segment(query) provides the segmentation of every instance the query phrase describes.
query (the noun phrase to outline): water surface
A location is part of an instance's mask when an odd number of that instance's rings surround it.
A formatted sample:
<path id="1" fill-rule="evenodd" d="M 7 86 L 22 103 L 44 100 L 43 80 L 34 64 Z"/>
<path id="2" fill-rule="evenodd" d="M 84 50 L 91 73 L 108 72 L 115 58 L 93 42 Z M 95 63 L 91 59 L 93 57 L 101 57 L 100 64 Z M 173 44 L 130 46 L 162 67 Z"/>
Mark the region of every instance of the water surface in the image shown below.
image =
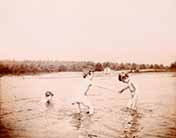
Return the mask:
<path id="1" fill-rule="evenodd" d="M 138 109 L 137 112 L 128 112 L 125 107 L 129 98 L 129 93 L 125 92 L 122 94 L 118 94 L 117 91 L 124 86 L 117 81 L 116 75 L 104 75 L 100 73 L 95 75 L 93 82 L 109 89 L 103 89 L 96 87 L 91 88 L 88 96 L 95 109 L 95 113 L 91 116 L 86 113 L 87 109 L 83 108 L 81 114 L 77 113 L 77 107 L 72 105 L 71 102 L 75 95 L 79 94 L 79 90 L 81 79 L 81 73 L 56 73 L 52 74 L 48 74 L 32 76 L 5 76 L 0 79 L 0 100 L 1 104 L 0 117 L 1 121 L 0 136 L 2 138 L 11 138 L 9 137 L 18 138 L 176 138 L 176 77 L 174 77 L 173 73 L 151 73 L 133 74 L 131 77 L 136 85 L 139 93 Z M 52 91 L 55 94 L 52 106 L 48 107 L 39 104 L 39 102 L 44 96 L 44 92 L 48 90 Z"/>

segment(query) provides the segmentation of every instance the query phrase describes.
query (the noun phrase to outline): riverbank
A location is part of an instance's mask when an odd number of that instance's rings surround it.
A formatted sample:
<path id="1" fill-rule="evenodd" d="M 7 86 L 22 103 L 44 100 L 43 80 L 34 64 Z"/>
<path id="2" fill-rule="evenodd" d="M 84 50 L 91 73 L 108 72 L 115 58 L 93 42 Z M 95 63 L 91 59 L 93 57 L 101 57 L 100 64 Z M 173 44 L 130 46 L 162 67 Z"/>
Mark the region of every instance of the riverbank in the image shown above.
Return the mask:
<path id="1" fill-rule="evenodd" d="M 139 70 L 131 70 L 128 72 L 133 73 L 145 73 L 158 72 L 176 72 L 176 69 L 143 69 Z"/>
<path id="2" fill-rule="evenodd" d="M 115 71 L 111 70 L 111 72 L 115 73 L 115 72 L 119 73 L 117 72 L 121 72 L 136 73 L 150 73 L 154 72 L 152 73 L 163 72 L 176 72 L 176 69 L 143 69 L 141 70 L 119 70 Z M 4 76 L 8 76 L 12 75 L 16 76 L 31 75 L 40 75 L 48 73 L 65 73 L 63 72 L 68 73 L 73 71 L 68 71 L 54 72 L 50 71 L 48 72 L 33 72 L 17 73 L 1 73 L 0 71 L 0 77 Z M 102 71 L 97 71 L 97 73 L 104 74 L 104 72 Z M 81 71 L 75 71 L 79 73 Z M 110 72 L 109 74 L 111 74 Z"/>

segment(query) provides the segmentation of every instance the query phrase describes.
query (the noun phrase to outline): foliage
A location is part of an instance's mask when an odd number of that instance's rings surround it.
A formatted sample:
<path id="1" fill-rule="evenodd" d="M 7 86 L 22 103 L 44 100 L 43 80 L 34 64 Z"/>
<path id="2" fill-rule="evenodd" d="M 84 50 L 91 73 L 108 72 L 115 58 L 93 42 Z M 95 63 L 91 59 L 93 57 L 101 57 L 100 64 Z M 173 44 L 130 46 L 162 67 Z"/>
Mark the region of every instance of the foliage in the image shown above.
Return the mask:
<path id="1" fill-rule="evenodd" d="M 112 70 L 116 70 L 114 71 L 121 70 L 132 70 L 137 71 L 145 69 L 166 69 L 166 66 L 162 65 L 154 64 L 146 64 L 126 63 L 121 63 L 105 62 L 101 63 L 99 62 L 97 63 L 89 61 L 84 62 L 66 61 L 36 61 L 26 60 L 22 61 L 6 60 L 2 60 L 4 61 L 0 61 L 0 74 L 15 74 L 17 75 L 22 74 L 26 74 L 33 73 L 31 74 L 46 72 L 69 72 L 73 71 L 75 72 L 79 72 L 86 68 L 92 69 L 96 71 L 103 71 L 104 69 L 104 68 L 108 67 Z M 175 62 L 171 64 L 169 68 L 176 69 L 176 62 Z"/>

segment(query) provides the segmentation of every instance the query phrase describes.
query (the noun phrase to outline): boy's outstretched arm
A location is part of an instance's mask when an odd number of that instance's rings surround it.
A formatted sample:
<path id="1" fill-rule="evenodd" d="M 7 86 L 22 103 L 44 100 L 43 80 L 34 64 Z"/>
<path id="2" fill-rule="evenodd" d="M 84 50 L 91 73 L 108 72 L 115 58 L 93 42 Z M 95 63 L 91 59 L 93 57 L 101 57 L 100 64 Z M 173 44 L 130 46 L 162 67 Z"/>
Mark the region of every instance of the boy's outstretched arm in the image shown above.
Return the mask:
<path id="1" fill-rule="evenodd" d="M 129 89 L 129 86 L 128 86 L 124 88 L 119 91 L 119 93 L 123 93 L 125 90 Z"/>

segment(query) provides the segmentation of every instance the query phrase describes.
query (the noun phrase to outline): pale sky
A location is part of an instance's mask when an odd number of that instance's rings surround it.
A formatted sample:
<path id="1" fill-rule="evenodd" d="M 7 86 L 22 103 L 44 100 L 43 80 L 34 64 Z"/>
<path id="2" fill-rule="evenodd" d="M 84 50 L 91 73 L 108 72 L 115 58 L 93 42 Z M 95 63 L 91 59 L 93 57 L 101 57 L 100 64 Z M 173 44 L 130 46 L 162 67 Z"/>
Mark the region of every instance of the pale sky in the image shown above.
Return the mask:
<path id="1" fill-rule="evenodd" d="M 102 62 L 106 61 L 115 62 L 125 62 L 148 63 L 152 64 L 155 63 L 167 65 L 176 60 L 176 0 L 0 0 L 0 59 L 12 59 L 21 60 L 25 59 L 38 60 L 48 60 L 46 59 L 55 60 L 89 61 Z"/>

